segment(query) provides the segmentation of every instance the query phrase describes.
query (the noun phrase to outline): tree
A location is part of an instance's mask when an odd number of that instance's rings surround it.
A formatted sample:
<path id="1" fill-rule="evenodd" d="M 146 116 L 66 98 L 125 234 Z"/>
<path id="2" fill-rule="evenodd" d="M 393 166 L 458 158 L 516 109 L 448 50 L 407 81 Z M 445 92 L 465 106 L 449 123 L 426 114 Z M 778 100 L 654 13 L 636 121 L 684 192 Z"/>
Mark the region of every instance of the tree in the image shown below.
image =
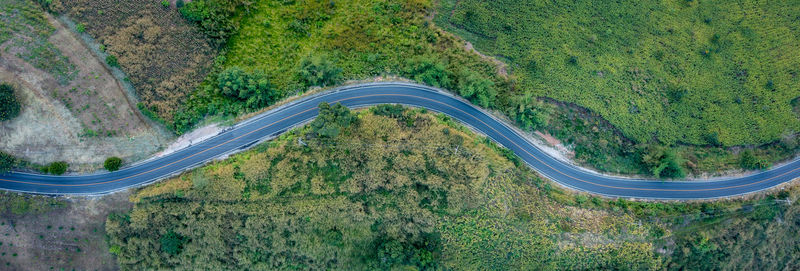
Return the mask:
<path id="1" fill-rule="evenodd" d="M 436 87 L 447 88 L 451 87 L 450 76 L 446 70 L 446 66 L 441 62 L 430 57 L 422 56 L 418 56 L 409 60 L 406 64 L 405 71 L 406 75 L 419 82 Z"/>
<path id="2" fill-rule="evenodd" d="M 222 44 L 228 37 L 238 29 L 238 25 L 237 21 L 233 19 L 238 8 L 244 5 L 245 1 L 239 0 L 195 0 L 184 4 L 179 10 L 184 18 L 199 25 L 206 35 L 217 40 L 218 44 Z"/>
<path id="3" fill-rule="evenodd" d="M 747 169 L 766 169 L 770 167 L 769 162 L 762 158 L 756 157 L 751 150 L 744 150 L 740 156 L 740 164 L 742 168 Z"/>
<path id="4" fill-rule="evenodd" d="M 5 83 L 0 83 L 0 121 L 10 120 L 18 116 L 21 110 L 21 106 L 14 92 L 14 88 L 12 85 Z"/>
<path id="5" fill-rule="evenodd" d="M 66 162 L 60 161 L 58 162 L 53 162 L 49 164 L 45 167 L 43 169 L 44 172 L 56 175 L 61 175 L 65 173 L 68 168 L 68 164 Z"/>
<path id="6" fill-rule="evenodd" d="M 121 167 L 122 163 L 122 159 L 118 157 L 110 157 L 105 160 L 104 164 L 104 168 L 107 170 L 112 172 L 117 170 Z"/>
<path id="7" fill-rule="evenodd" d="M 179 254 L 183 248 L 184 244 L 188 239 L 180 235 L 171 230 L 160 238 L 161 250 L 166 253 L 173 256 Z"/>
<path id="8" fill-rule="evenodd" d="M 0 152 L 0 174 L 8 171 L 16 165 L 16 159 L 12 156 L 6 153 L 2 152 Z"/>
<path id="9" fill-rule="evenodd" d="M 260 108 L 267 105 L 279 97 L 277 92 L 264 73 L 259 71 L 249 73 L 238 67 L 234 66 L 223 71 L 218 77 L 218 83 L 219 91 L 225 96 L 245 102 L 247 106 L 252 109 Z"/>
<path id="10" fill-rule="evenodd" d="M 319 86 L 323 87 L 336 84 L 340 82 L 342 78 L 341 75 L 342 69 L 335 66 L 334 63 L 323 56 L 316 55 L 314 56 L 304 58 L 301 62 L 301 66 L 298 75 L 301 81 L 307 86 Z"/>
<path id="11" fill-rule="evenodd" d="M 663 147 L 650 147 L 642 151 L 644 152 L 641 156 L 642 164 L 646 166 L 651 173 L 657 178 L 683 178 L 686 174 L 682 166 L 681 167 L 682 161 L 673 150 Z"/>
<path id="12" fill-rule="evenodd" d="M 490 107 L 494 105 L 496 99 L 497 93 L 494 87 L 494 82 L 469 69 L 463 69 L 459 74 L 457 88 L 460 95 L 483 107 Z"/>
<path id="13" fill-rule="evenodd" d="M 339 135 L 342 129 L 346 128 L 356 121 L 356 116 L 346 107 L 338 103 L 332 106 L 324 102 L 319 104 L 319 114 L 315 120 L 310 123 L 311 129 L 316 136 L 323 138 L 333 138 Z"/>

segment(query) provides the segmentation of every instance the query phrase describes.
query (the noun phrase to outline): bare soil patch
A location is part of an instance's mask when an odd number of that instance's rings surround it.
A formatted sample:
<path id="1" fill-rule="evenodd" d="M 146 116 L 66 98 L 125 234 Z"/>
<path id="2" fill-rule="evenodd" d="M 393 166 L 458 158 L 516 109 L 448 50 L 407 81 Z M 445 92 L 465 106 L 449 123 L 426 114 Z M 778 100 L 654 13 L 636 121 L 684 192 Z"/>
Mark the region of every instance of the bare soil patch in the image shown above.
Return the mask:
<path id="1" fill-rule="evenodd" d="M 121 192 L 98 198 L 59 198 L 55 200 L 63 203 L 63 207 L 57 207 L 51 210 L 36 214 L 14 214 L 8 211 L 4 214 L 0 209 L 0 270 L 118 270 L 115 257 L 111 254 L 105 240 L 105 221 L 110 212 L 119 213 L 127 212 L 133 207 L 128 198 L 130 192 Z M 4 196 L 25 197 L 30 201 L 41 201 L 42 196 L 4 195 Z"/>
<path id="2" fill-rule="evenodd" d="M 41 164 L 57 161 L 69 161 L 72 170 L 92 170 L 98 168 L 100 163 L 109 156 L 118 156 L 129 161 L 143 159 L 158 150 L 170 136 L 160 132 L 147 122 L 107 68 L 76 35 L 48 14 L 48 22 L 56 29 L 48 39 L 75 67 L 76 77 L 65 84 L 60 84 L 52 74 L 37 68 L 17 56 L 16 52 L 24 49 L 10 42 L 0 45 L 0 80 L 12 83 L 17 86 L 19 96 L 23 104 L 23 111 L 17 119 L 0 123 L 0 149 L 19 157 Z"/>

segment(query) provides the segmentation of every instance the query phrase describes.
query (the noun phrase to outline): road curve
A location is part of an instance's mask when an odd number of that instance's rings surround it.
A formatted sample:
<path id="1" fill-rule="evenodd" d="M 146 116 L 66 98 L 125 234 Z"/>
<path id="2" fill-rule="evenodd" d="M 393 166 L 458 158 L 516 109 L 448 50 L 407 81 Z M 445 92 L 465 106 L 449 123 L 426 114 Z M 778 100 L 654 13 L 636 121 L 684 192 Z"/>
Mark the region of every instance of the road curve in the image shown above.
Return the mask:
<path id="1" fill-rule="evenodd" d="M 12 172 L 0 176 L 0 189 L 30 193 L 61 195 L 108 193 L 130 187 L 144 185 L 196 166 L 215 158 L 251 146 L 255 142 L 284 132 L 292 127 L 310 120 L 318 114 L 317 105 L 322 102 L 335 103 L 339 102 L 348 107 L 362 107 L 375 104 L 394 103 L 424 108 L 446 114 L 474 128 L 512 151 L 536 171 L 563 186 L 591 193 L 617 197 L 684 200 L 728 197 L 767 189 L 791 180 L 800 176 L 800 160 L 795 160 L 777 168 L 742 177 L 687 181 L 667 181 L 632 179 L 599 175 L 555 159 L 532 144 L 510 127 L 471 104 L 446 92 L 419 85 L 403 83 L 376 83 L 346 87 L 317 94 L 261 114 L 236 126 L 230 130 L 181 150 L 128 167 L 115 172 L 74 176 L 57 176 Z"/>

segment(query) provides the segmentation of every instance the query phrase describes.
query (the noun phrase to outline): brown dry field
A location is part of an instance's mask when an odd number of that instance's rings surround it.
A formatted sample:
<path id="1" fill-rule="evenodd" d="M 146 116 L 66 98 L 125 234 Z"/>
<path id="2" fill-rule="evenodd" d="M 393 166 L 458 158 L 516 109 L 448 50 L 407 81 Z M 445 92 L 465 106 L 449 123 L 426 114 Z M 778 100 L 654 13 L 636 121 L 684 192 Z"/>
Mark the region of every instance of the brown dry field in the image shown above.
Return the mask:
<path id="1" fill-rule="evenodd" d="M 31 214 L 15 215 L 9 212 L 3 213 L 0 209 L 0 270 L 118 270 L 115 257 L 111 254 L 105 240 L 105 222 L 110 212 L 125 213 L 131 209 L 132 205 L 128 199 L 129 192 L 121 192 L 98 198 L 60 198 L 56 200 L 64 203 L 64 207 L 56 208 L 40 214 Z M 26 196 L 35 201 L 38 196 Z"/>
<path id="2" fill-rule="evenodd" d="M 0 149 L 35 163 L 43 164 L 55 161 L 66 161 L 70 163 L 70 170 L 84 171 L 98 169 L 103 160 L 110 156 L 118 156 L 127 161 L 134 161 L 146 158 L 169 142 L 169 134 L 149 122 L 136 108 L 135 104 L 101 60 L 99 60 L 74 32 L 70 31 L 60 22 L 48 14 L 48 19 L 56 30 L 47 40 L 57 47 L 78 69 L 77 77 L 66 85 L 60 85 L 53 76 L 30 65 L 14 55 L 17 49 L 9 42 L 0 46 L 0 80 L 9 82 L 16 86 L 24 109 L 18 118 L 0 124 Z M 89 130 L 94 131 L 94 137 Z"/>

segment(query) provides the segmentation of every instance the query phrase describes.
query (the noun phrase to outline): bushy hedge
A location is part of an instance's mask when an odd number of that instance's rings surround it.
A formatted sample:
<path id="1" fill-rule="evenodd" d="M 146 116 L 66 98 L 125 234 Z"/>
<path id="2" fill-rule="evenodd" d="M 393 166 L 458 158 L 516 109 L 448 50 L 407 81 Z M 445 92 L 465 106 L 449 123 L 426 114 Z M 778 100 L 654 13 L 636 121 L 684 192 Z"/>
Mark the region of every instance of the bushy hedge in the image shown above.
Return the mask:
<path id="1" fill-rule="evenodd" d="M 122 163 L 122 159 L 118 157 L 110 157 L 105 160 L 104 164 L 104 168 L 107 170 L 112 172 L 117 170 L 121 167 Z"/>
<path id="2" fill-rule="evenodd" d="M 43 172 L 55 175 L 60 175 L 65 174 L 68 168 L 68 164 L 66 162 L 60 161 L 58 162 L 53 162 L 49 164 L 42 168 Z"/>

